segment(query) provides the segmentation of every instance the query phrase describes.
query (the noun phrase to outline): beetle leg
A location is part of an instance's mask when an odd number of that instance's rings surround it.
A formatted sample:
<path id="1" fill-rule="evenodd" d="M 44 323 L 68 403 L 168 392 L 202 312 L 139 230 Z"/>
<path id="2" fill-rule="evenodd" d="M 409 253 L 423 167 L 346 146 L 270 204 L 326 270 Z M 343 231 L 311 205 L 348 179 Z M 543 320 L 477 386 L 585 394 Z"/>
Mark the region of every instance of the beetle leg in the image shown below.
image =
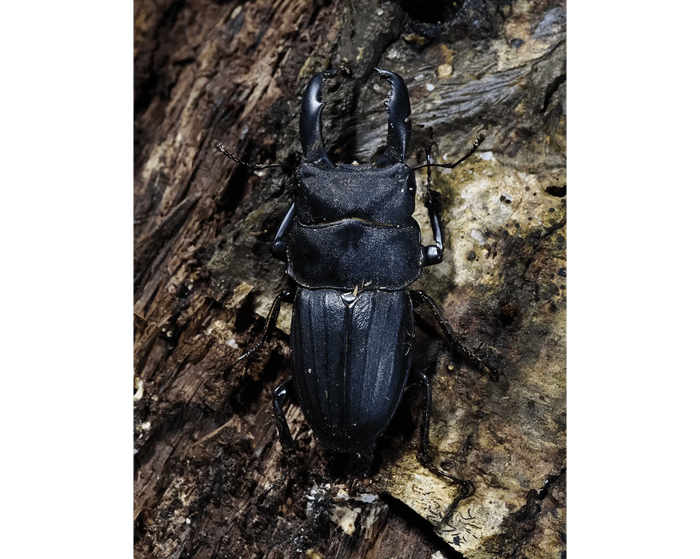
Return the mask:
<path id="1" fill-rule="evenodd" d="M 432 388 L 430 379 L 424 372 L 416 372 L 421 384 L 424 388 L 424 402 L 423 419 L 421 428 L 420 445 L 418 456 L 420 463 L 434 473 L 451 480 L 461 485 L 464 490 L 463 498 L 470 496 L 474 493 L 475 489 L 472 482 L 459 478 L 448 473 L 433 464 L 432 459 L 429 442 L 430 420 L 430 416 L 432 400 Z"/>
<path id="2" fill-rule="evenodd" d="M 443 258 L 443 239 L 444 231 L 441 218 L 439 204 L 431 188 L 432 178 L 430 160 L 430 152 L 428 147 L 426 147 L 427 169 L 427 185 L 426 194 L 424 198 L 424 203 L 427 208 L 435 245 L 431 245 L 423 248 L 424 257 L 423 264 L 424 267 L 442 262 Z"/>
<path id="3" fill-rule="evenodd" d="M 293 449 L 293 441 L 283 408 L 284 403 L 287 401 L 294 388 L 291 378 L 276 388 L 273 393 L 273 409 L 275 421 L 282 446 L 285 452 L 290 453 Z"/>
<path id="4" fill-rule="evenodd" d="M 462 344 L 437 304 L 425 292 L 417 290 L 411 290 L 410 294 L 413 301 L 416 306 L 426 303 L 431 313 L 449 341 L 450 345 L 460 353 L 468 362 L 474 366 L 481 372 L 489 376 L 493 382 L 498 382 L 501 376 L 498 370 L 487 364 L 472 351 Z"/>
<path id="5" fill-rule="evenodd" d="M 269 339 L 273 328 L 276 324 L 282 301 L 287 302 L 293 302 L 293 293 L 288 290 L 283 290 L 274 300 L 271 309 L 266 320 L 265 326 L 261 337 L 255 345 L 236 360 L 236 363 L 248 357 L 259 349 L 262 344 Z"/>
<path id="6" fill-rule="evenodd" d="M 414 171 L 427 166 L 427 187 L 424 202 L 427 209 L 435 243 L 435 245 L 431 245 L 423 248 L 424 257 L 423 264 L 424 267 L 442 262 L 443 258 L 443 240 L 444 232 L 440 213 L 440 208 L 438 202 L 431 189 L 432 181 L 432 175 L 431 171 L 432 167 L 450 168 L 451 169 L 459 165 L 474 153 L 486 137 L 480 133 L 469 151 L 464 156 L 454 163 L 440 164 L 432 164 L 430 158 L 430 147 L 425 147 L 427 163 L 413 168 Z"/>
<path id="7" fill-rule="evenodd" d="M 287 258 L 286 249 L 287 243 L 284 237 L 293 220 L 295 212 L 295 202 L 290 207 L 275 236 L 271 250 L 273 257 L 286 262 Z"/>

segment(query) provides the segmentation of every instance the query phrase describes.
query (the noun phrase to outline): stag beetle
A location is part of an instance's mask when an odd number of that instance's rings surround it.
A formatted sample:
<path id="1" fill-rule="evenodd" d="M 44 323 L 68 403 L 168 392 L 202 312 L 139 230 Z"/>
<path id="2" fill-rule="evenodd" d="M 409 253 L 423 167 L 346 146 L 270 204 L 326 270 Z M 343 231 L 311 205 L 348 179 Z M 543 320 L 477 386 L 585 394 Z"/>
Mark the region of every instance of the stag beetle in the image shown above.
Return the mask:
<path id="1" fill-rule="evenodd" d="M 360 165 L 334 164 L 325 150 L 322 135 L 322 83 L 340 72 L 332 68 L 313 77 L 302 98 L 300 136 L 305 160 L 296 171 L 298 185 L 294 200 L 273 240 L 272 255 L 288 263 L 287 273 L 297 285 L 296 293 L 285 291 L 274 300 L 261 340 L 239 359 L 247 357 L 267 339 L 276 322 L 282 301 L 294 303 L 290 341 L 293 376 L 274 391 L 274 414 L 281 442 L 286 449 L 292 448 L 292 439 L 282 406 L 294 391 L 304 415 L 319 440 L 332 450 L 346 453 L 366 450 L 385 431 L 400 402 L 411 371 L 411 352 L 414 340 L 414 306 L 425 303 L 453 346 L 481 371 L 498 380 L 498 373 L 461 344 L 437 306 L 424 292 L 407 289 L 427 267 L 443 261 L 443 229 L 436 201 L 429 188 L 425 200 L 435 244 L 423 247 L 418 223 L 413 218 L 416 188 L 414 169 L 431 166 L 430 161 L 413 169 L 404 162 L 411 132 L 409 95 L 404 81 L 397 73 L 376 69 L 381 77 L 387 79 L 392 89 L 385 103 L 388 114 L 387 147 L 379 162 Z M 426 393 L 419 459 L 429 470 L 460 483 L 470 484 L 432 465 L 428 448 L 431 384 L 428 375 L 416 373 Z M 455 163 L 432 166 L 454 167 L 474 153 L 483 138 L 481 134 L 468 153 Z M 243 163 L 218 142 L 216 147 L 236 162 Z"/>

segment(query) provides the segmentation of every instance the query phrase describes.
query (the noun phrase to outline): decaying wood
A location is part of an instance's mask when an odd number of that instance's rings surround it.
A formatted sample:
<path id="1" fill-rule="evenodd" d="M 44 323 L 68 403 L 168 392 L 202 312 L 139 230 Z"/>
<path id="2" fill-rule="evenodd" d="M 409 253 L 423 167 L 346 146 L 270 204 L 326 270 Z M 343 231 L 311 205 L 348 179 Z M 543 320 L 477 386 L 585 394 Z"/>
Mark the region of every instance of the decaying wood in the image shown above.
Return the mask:
<path id="1" fill-rule="evenodd" d="M 391 557 L 560 558 L 565 551 L 565 255 L 566 209 L 565 146 L 565 4 L 561 2 L 431 2 L 431 12 L 421 13 L 415 3 L 294 0 L 235 2 L 164 1 L 135 4 L 135 493 L 135 556 L 184 558 Z M 421 398 L 410 388 L 394 422 L 375 450 L 364 456 L 337 457 L 319 446 L 294 403 L 286 410 L 297 447 L 293 456 L 282 456 L 271 412 L 271 390 L 289 377 L 288 308 L 271 342 L 243 363 L 235 360 L 258 338 L 273 297 L 288 285 L 283 264 L 272 259 L 268 248 L 291 199 L 293 176 L 280 170 L 254 171 L 225 159 L 212 145 L 218 139 L 242 160 L 299 164 L 298 122 L 300 97 L 310 77 L 327 66 L 346 67 L 353 75 L 328 84 L 324 134 L 330 154 L 339 161 L 370 160 L 382 150 L 386 136 L 385 85 L 371 75 L 375 66 L 403 75 L 411 95 L 413 132 L 409 164 L 423 164 L 426 144 L 440 161 L 459 159 L 480 130 L 487 136 L 477 154 L 455 170 L 432 172 L 447 231 L 446 261 L 429 269 L 417 284 L 439 302 L 462 341 L 505 373 L 505 380 L 493 383 L 452 353 L 427 312 L 419 320 L 415 367 L 434 373 L 432 449 L 436 463 L 475 484 L 475 495 L 462 499 L 458 488 L 421 467 L 416 459 Z M 431 236 L 424 209 L 417 213 L 427 240 Z"/>

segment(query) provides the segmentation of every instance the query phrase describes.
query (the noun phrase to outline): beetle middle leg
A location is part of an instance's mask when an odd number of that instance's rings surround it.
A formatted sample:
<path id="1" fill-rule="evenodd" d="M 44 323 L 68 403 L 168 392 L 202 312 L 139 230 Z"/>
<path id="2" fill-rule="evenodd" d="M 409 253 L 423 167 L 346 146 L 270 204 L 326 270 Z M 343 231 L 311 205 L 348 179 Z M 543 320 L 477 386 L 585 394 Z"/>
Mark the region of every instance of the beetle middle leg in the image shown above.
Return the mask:
<path id="1" fill-rule="evenodd" d="M 274 300 L 266 321 L 263 332 L 260 338 L 252 348 L 239 357 L 236 361 L 236 363 L 248 357 L 259 349 L 261 345 L 269 339 L 276 324 L 282 302 L 293 303 L 294 295 L 290 290 L 283 290 Z"/>
<path id="2" fill-rule="evenodd" d="M 439 326 L 443 331 L 448 340 L 450 346 L 454 349 L 472 365 L 484 374 L 488 375 L 493 382 L 498 382 L 501 376 L 498 370 L 487 364 L 472 351 L 463 344 L 459 339 L 435 301 L 423 291 L 415 290 L 411 290 L 410 295 L 416 307 L 425 303 Z"/>

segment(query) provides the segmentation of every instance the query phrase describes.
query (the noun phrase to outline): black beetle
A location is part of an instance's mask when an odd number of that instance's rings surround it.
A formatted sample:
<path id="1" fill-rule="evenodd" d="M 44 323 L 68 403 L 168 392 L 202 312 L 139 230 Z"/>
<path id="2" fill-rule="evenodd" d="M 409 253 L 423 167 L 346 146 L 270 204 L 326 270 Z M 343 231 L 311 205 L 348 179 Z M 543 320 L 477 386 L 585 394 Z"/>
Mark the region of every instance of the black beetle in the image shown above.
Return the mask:
<path id="1" fill-rule="evenodd" d="M 315 76 L 306 89 L 301 107 L 300 136 L 305 160 L 297 170 L 298 185 L 294 200 L 273 241 L 272 255 L 288 263 L 287 272 L 298 286 L 295 294 L 285 291 L 275 299 L 261 340 L 240 359 L 250 355 L 267 338 L 276 321 L 282 301 L 294 303 L 290 343 L 294 376 L 274 391 L 274 413 L 283 447 L 290 448 L 293 441 L 281 406 L 293 391 L 308 423 L 324 445 L 338 452 L 356 452 L 369 448 L 386 429 L 400 403 L 411 369 L 411 354 L 414 338 L 414 306 L 425 302 L 453 346 L 477 368 L 497 381 L 498 373 L 461 344 L 436 305 L 425 293 L 407 289 L 421 274 L 424 267 L 443 261 L 443 232 L 439 212 L 429 187 L 425 200 L 435 244 L 423 247 L 418 223 L 413 219 L 416 188 L 414 170 L 431 164 L 411 168 L 404 162 L 411 131 L 409 94 L 402 78 L 393 72 L 376 70 L 392 86 L 386 104 L 389 124 L 386 150 L 378 163 L 361 165 L 333 164 L 324 148 L 321 123 L 323 82 L 341 71 L 333 68 Z M 419 458 L 430 470 L 461 483 L 472 484 L 448 474 L 431 463 L 428 445 L 431 384 L 425 373 L 416 372 L 426 394 Z M 469 152 L 456 163 L 432 166 L 455 167 L 475 151 L 483 138 L 481 134 Z M 236 161 L 242 163 L 218 143 L 217 148 Z"/>

